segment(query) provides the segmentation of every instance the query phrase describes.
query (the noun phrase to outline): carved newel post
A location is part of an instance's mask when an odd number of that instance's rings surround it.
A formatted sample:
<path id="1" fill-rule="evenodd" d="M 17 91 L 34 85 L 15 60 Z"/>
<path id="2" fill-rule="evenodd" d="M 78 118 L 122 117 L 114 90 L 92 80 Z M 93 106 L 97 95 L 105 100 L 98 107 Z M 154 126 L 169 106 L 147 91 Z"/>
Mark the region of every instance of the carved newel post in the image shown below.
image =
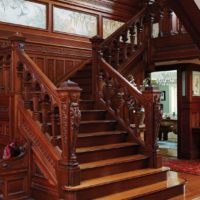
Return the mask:
<path id="1" fill-rule="evenodd" d="M 162 119 L 162 115 L 160 107 L 160 91 L 156 88 L 152 86 L 145 86 L 145 88 L 143 92 L 144 97 L 146 101 L 145 108 L 145 122 L 146 126 L 145 137 L 145 142 L 146 146 L 145 151 L 146 155 L 150 156 L 150 167 L 158 168 L 161 167 L 162 163 L 161 156 L 158 148 L 157 139 L 159 131 L 161 119 Z"/>
<path id="2" fill-rule="evenodd" d="M 92 51 L 93 49 L 92 56 L 92 95 L 94 99 L 97 99 L 99 95 L 98 93 L 99 91 L 99 86 L 100 88 L 99 83 L 100 76 L 99 65 L 99 61 L 100 55 L 101 45 L 104 40 L 105 39 L 103 39 L 99 36 L 97 35 L 90 39 L 90 40 L 92 44 Z"/>
<path id="3" fill-rule="evenodd" d="M 79 108 L 79 104 L 80 94 L 81 90 L 76 83 L 69 81 L 65 82 L 63 82 L 57 90 L 59 94 L 60 99 L 60 103 L 59 107 L 60 111 L 60 127 L 62 142 L 62 159 L 60 162 L 60 169 L 62 180 L 62 186 L 65 185 L 72 186 L 79 185 L 80 183 L 80 168 L 77 159 L 75 151 L 76 149 L 76 143 L 79 127 L 81 116 L 81 114 Z"/>
<path id="4" fill-rule="evenodd" d="M 12 53 L 11 56 L 11 72 L 10 70 L 11 78 L 10 76 L 11 84 L 11 89 L 10 93 L 12 94 L 10 98 L 11 102 L 11 106 L 9 117 L 10 115 L 10 125 L 9 123 L 10 129 L 10 135 L 13 137 L 17 137 L 17 132 L 16 134 L 17 126 L 17 106 L 18 100 L 21 90 L 21 85 L 20 81 L 21 81 L 18 77 L 18 73 L 17 69 L 19 60 L 17 53 L 18 50 L 23 50 L 24 48 L 25 37 L 20 33 L 17 32 L 12 36 L 8 38 L 11 42 Z"/>

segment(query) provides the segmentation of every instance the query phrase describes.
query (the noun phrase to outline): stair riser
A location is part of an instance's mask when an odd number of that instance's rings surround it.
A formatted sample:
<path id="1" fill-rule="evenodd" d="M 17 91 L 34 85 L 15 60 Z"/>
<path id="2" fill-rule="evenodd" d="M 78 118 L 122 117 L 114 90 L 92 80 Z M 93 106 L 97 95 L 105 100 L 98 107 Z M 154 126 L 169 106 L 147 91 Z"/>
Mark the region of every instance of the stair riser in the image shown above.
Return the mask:
<path id="1" fill-rule="evenodd" d="M 91 99 L 92 95 L 91 92 L 83 92 L 82 91 L 81 96 L 80 98 L 84 100 L 86 100 Z"/>
<path id="2" fill-rule="evenodd" d="M 85 180 L 95 178 L 102 177 L 108 175 L 116 174 L 119 173 L 126 172 L 134 170 L 146 168 L 147 166 L 147 160 L 138 160 L 136 161 L 128 162 L 106 166 L 95 168 L 83 170 L 81 170 L 81 180 Z"/>
<path id="3" fill-rule="evenodd" d="M 78 138 L 77 145 L 77 147 L 86 147 L 93 146 L 104 145 L 118 143 L 127 141 L 126 140 L 126 135 L 122 134 L 113 134 L 115 135 L 100 136 L 86 137 L 82 138 Z"/>
<path id="4" fill-rule="evenodd" d="M 168 199 L 173 198 L 176 196 L 181 195 L 183 195 L 184 191 L 184 186 L 182 185 L 177 186 L 172 188 L 165 189 L 164 191 L 160 191 L 156 192 L 155 193 L 140 197 L 136 198 L 126 199 L 127 200 L 152 200 L 150 199 L 155 200 L 153 199 L 160 200 L 164 200 Z"/>
<path id="5" fill-rule="evenodd" d="M 84 77 L 82 78 L 73 78 L 69 80 L 73 80 L 71 81 L 78 83 L 81 88 L 83 85 L 90 85 L 91 87 L 92 80 L 91 82 L 91 77 L 86 78 L 88 77 Z"/>
<path id="6" fill-rule="evenodd" d="M 95 132 L 110 131 L 115 130 L 115 128 L 116 122 L 98 122 L 96 123 L 90 123 L 80 124 L 79 134 L 80 133 L 88 133 Z"/>
<path id="7" fill-rule="evenodd" d="M 163 173 L 159 173 L 147 176 L 137 177 L 139 178 L 127 179 L 122 181 L 101 186 L 98 186 L 80 191 L 78 192 L 77 196 L 78 198 L 76 199 L 86 200 L 90 200 L 115 193 L 124 191 L 135 188 L 151 184 L 156 183 L 160 181 L 162 181 L 166 179 L 166 172 L 161 172 Z M 157 200 L 156 198 L 149 198 L 148 200 L 152 199 L 152 200 L 156 199 Z M 165 200 L 167 199 L 166 197 Z"/>
<path id="8" fill-rule="evenodd" d="M 94 102 L 90 102 L 89 100 L 89 102 L 85 101 L 80 101 L 80 102 L 79 106 L 80 110 L 90 110 L 94 109 Z"/>
<path id="9" fill-rule="evenodd" d="M 88 120 L 104 120 L 106 116 L 106 112 L 104 111 L 97 111 L 95 112 L 81 112 L 81 120 L 87 121 Z"/>
<path id="10" fill-rule="evenodd" d="M 111 149 L 105 150 L 93 151 L 91 152 L 77 153 L 78 161 L 80 163 L 85 163 L 89 162 L 102 160 L 107 159 L 114 158 L 122 156 L 126 156 L 133 155 L 137 153 L 137 147 L 122 147 L 124 148 Z"/>
<path id="11" fill-rule="evenodd" d="M 71 79 L 82 77 L 91 77 L 92 73 L 90 69 L 89 70 L 85 70 L 77 72 L 76 75 Z"/>

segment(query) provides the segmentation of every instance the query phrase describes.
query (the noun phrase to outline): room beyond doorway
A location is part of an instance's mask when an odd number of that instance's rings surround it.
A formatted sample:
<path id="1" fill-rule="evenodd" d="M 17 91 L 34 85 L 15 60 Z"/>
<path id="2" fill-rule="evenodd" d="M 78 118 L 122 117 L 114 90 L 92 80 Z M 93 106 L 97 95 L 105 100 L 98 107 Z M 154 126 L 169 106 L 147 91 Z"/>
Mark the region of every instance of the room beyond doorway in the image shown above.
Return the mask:
<path id="1" fill-rule="evenodd" d="M 178 119 L 177 114 L 177 73 L 176 69 L 171 71 L 165 71 L 155 72 L 151 73 L 151 80 L 158 86 L 160 91 L 161 91 L 161 107 L 163 114 L 159 132 L 158 141 L 160 151 L 163 156 L 170 156 L 177 157 L 178 141 L 178 139 L 177 134 L 178 136 L 177 123 Z"/>

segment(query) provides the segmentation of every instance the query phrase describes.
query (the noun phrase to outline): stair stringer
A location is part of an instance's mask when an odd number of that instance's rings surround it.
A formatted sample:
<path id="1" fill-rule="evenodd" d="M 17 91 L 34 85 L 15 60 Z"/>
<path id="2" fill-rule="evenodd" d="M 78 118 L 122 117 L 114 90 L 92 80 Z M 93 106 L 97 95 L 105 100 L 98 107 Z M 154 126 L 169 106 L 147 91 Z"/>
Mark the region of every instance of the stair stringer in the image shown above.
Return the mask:
<path id="1" fill-rule="evenodd" d="M 28 112 L 30 111 L 24 109 L 22 105 L 18 104 L 18 127 L 19 133 L 23 135 L 31 144 L 31 148 L 32 156 L 33 160 L 37 163 L 37 166 L 42 173 L 47 183 L 50 187 L 55 189 L 56 187 L 56 193 L 58 193 L 58 187 L 59 183 L 58 182 L 57 171 L 58 161 L 60 160 L 61 156 L 60 151 L 54 147 L 52 145 L 48 139 L 41 130 L 39 123 L 38 123 L 32 119 L 31 112 Z"/>

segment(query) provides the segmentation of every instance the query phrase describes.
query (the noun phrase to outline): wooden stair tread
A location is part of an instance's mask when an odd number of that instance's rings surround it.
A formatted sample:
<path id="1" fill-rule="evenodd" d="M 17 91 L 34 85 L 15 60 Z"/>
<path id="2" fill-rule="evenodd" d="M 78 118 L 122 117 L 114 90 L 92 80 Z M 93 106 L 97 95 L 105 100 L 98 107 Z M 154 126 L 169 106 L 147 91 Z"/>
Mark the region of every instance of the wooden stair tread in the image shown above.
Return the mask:
<path id="1" fill-rule="evenodd" d="M 128 133 L 124 131 L 115 130 L 113 131 L 108 131 L 98 132 L 86 133 L 82 133 L 78 134 L 79 139 L 80 138 L 89 137 L 97 136 L 101 136 L 114 135 L 124 134 Z"/>
<path id="2" fill-rule="evenodd" d="M 108 165 L 121 163 L 135 161 L 140 160 L 148 158 L 149 157 L 140 154 L 136 154 L 136 155 L 127 156 L 114 158 L 110 159 L 102 160 L 88 163 L 80 164 L 80 168 L 83 169 L 85 169 L 97 167 L 104 166 Z"/>
<path id="3" fill-rule="evenodd" d="M 137 198 L 150 194 L 157 192 L 156 193 L 163 191 L 163 190 L 175 187 L 179 185 L 181 185 L 185 184 L 185 180 L 178 178 L 177 179 L 173 179 L 173 181 L 169 179 L 165 181 L 160 182 L 153 184 L 141 187 L 130 190 L 125 191 L 118 193 L 106 196 L 104 196 L 100 198 L 96 198 L 96 200 L 112 200 L 110 199 L 119 200 L 132 200 L 133 198 Z"/>
<path id="4" fill-rule="evenodd" d="M 86 189 L 92 187 L 94 187 L 102 185 L 110 184 L 116 182 L 122 181 L 124 180 L 136 178 L 142 176 L 144 176 L 161 172 L 167 171 L 170 169 L 166 167 L 161 167 L 163 168 L 154 169 L 156 168 L 149 168 L 137 170 L 126 172 L 115 174 L 114 175 L 110 175 L 98 178 L 86 180 L 81 182 L 81 184 L 77 186 L 71 187 L 66 186 L 64 187 L 66 190 L 73 191 Z"/>
<path id="5" fill-rule="evenodd" d="M 134 146 L 135 146 L 139 145 L 135 143 L 121 142 L 123 143 L 119 143 L 104 145 L 96 146 L 88 147 L 84 147 L 76 148 L 76 153 L 89 152 L 101 150 L 107 150 L 119 148 Z"/>
<path id="6" fill-rule="evenodd" d="M 115 120 L 88 120 L 86 121 L 81 121 L 80 124 L 94 123 L 110 123 L 108 122 L 114 123 L 117 121 Z"/>

